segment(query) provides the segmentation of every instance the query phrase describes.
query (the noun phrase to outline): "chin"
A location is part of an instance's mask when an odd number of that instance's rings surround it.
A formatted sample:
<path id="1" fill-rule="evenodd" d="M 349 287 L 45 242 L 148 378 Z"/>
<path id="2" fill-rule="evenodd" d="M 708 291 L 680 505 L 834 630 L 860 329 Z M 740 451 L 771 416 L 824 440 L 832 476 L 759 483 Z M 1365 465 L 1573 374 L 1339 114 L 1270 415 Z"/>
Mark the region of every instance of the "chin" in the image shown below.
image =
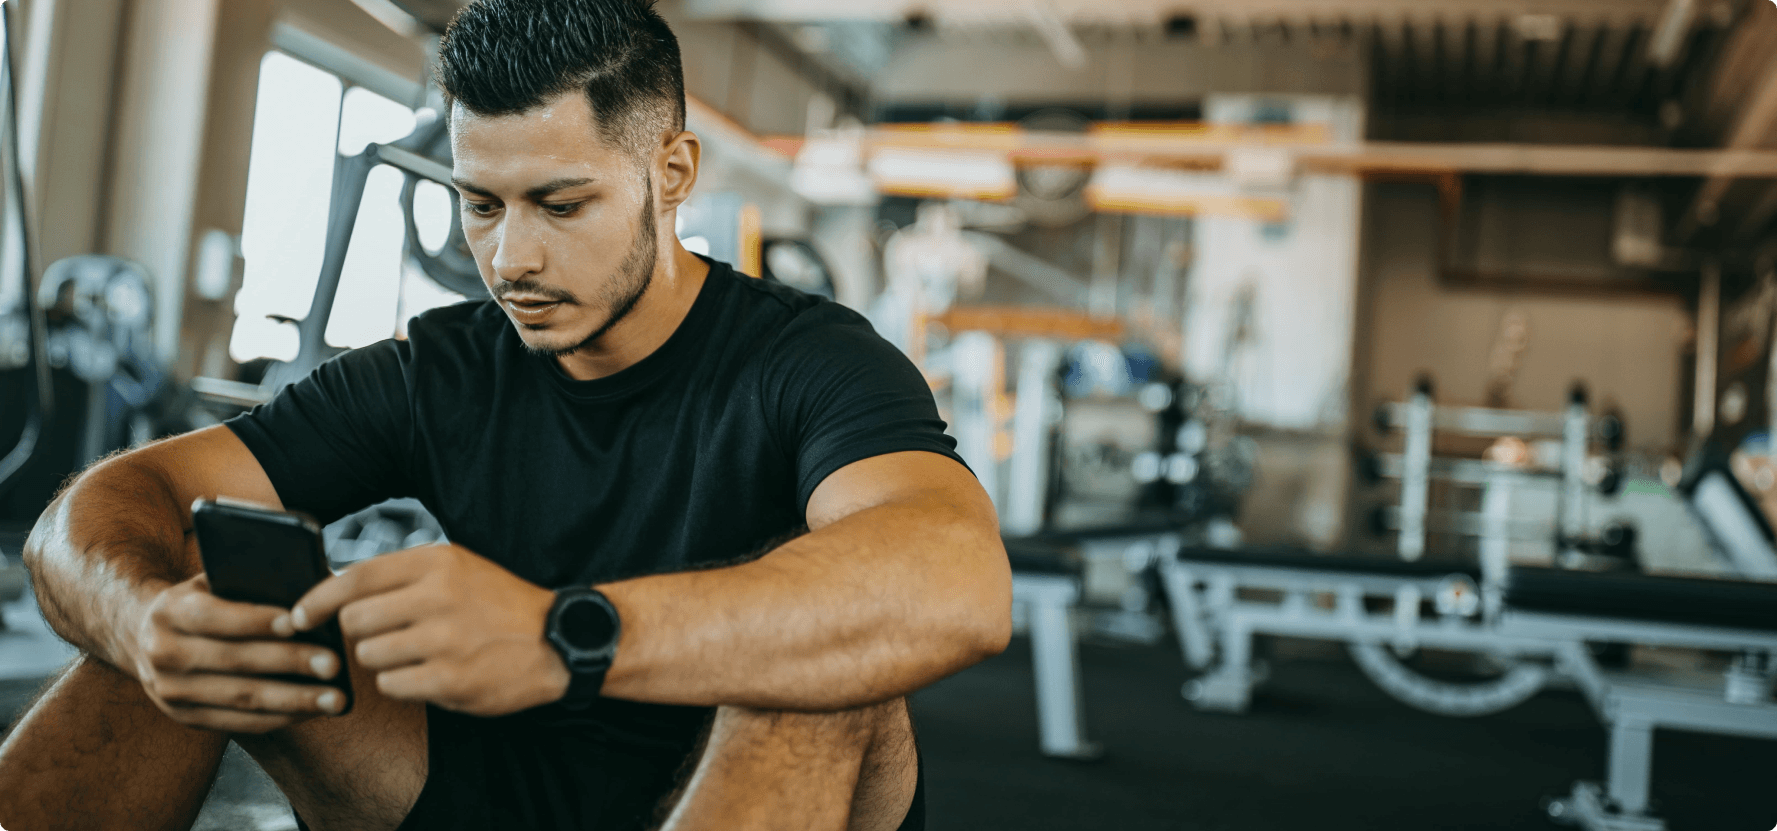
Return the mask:
<path id="1" fill-rule="evenodd" d="M 528 351 L 539 354 L 558 355 L 571 350 L 580 344 L 583 339 L 575 337 L 556 327 L 533 327 L 515 323 L 514 325 L 521 340 Z"/>

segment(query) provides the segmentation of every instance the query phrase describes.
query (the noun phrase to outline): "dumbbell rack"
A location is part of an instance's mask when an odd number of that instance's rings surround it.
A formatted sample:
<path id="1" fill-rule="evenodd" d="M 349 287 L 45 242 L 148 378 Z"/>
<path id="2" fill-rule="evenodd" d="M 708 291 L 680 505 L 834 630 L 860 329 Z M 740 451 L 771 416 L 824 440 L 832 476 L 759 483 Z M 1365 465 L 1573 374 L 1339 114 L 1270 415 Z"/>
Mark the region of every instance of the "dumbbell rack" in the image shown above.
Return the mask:
<path id="1" fill-rule="evenodd" d="M 1556 556 L 1573 552 L 1586 544 L 1587 457 L 1594 434 L 1613 452 L 1619 449 L 1622 436 L 1621 420 L 1613 415 L 1594 417 L 1584 388 L 1576 385 L 1564 410 L 1551 412 L 1434 405 L 1431 384 L 1422 379 L 1405 402 L 1383 404 L 1377 411 L 1376 423 L 1385 432 L 1402 431 L 1404 448 L 1399 454 L 1379 453 L 1372 457 L 1372 473 L 1379 478 L 1400 480 L 1399 503 L 1383 508 L 1378 524 L 1398 531 L 1396 550 L 1400 560 L 1411 562 L 1424 557 L 1432 524 L 1459 534 L 1478 537 L 1482 572 L 1489 582 L 1496 582 L 1507 566 L 1510 542 L 1543 534 L 1542 526 L 1512 518 L 1511 494 L 1532 478 L 1559 479 L 1553 542 Z M 1560 439 L 1559 465 L 1554 471 L 1532 470 L 1486 460 L 1438 458 L 1432 454 L 1434 432 L 1483 438 Z M 1432 511 L 1430 497 L 1433 480 L 1483 489 L 1480 512 Z M 1613 493 L 1620 478 L 1609 472 L 1599 484 L 1603 493 Z"/>

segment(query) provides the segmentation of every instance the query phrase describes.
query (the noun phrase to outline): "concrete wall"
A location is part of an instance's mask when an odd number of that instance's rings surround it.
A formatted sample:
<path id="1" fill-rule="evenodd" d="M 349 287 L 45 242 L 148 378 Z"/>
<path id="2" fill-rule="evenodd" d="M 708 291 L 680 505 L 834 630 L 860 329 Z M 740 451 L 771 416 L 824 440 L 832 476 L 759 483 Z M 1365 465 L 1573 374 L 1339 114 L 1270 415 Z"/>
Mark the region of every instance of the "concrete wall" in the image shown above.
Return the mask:
<path id="1" fill-rule="evenodd" d="M 886 68 L 872 79 L 873 93 L 879 101 L 975 101 L 987 96 L 1007 103 L 1108 100 L 1114 103 L 1172 102 L 1197 99 L 1212 93 L 1293 93 L 1313 95 L 1362 96 L 1367 90 L 1367 62 L 1356 44 L 1208 46 L 1197 42 L 1162 40 L 1088 46 L 1088 63 L 1075 71 L 1062 66 L 1048 46 L 1034 39 L 982 40 L 958 44 L 959 35 L 931 35 L 902 43 Z"/>
<path id="2" fill-rule="evenodd" d="M 764 44 L 756 34 L 735 23 L 668 19 L 680 43 L 687 94 L 705 103 L 757 135 L 802 134 L 807 126 L 810 99 L 825 92 L 779 50 Z"/>
<path id="3" fill-rule="evenodd" d="M 1363 282 L 1365 290 L 1358 323 L 1361 332 L 1356 403 L 1362 413 L 1378 400 L 1400 400 L 1421 372 L 1433 377 L 1441 404 L 1483 404 L 1489 379 L 1489 360 L 1507 314 L 1522 314 L 1529 332 L 1510 394 L 1513 406 L 1551 410 L 1562 406 L 1571 383 L 1584 380 L 1597 403 L 1618 405 L 1624 412 L 1631 447 L 1651 451 L 1681 450 L 1679 402 L 1684 397 L 1682 351 L 1689 341 L 1691 320 L 1682 300 L 1672 296 L 1591 294 L 1566 296 L 1453 288 L 1439 283 L 1434 260 L 1438 215 L 1436 196 L 1431 188 L 1411 185 L 1373 185 L 1365 201 Z"/>

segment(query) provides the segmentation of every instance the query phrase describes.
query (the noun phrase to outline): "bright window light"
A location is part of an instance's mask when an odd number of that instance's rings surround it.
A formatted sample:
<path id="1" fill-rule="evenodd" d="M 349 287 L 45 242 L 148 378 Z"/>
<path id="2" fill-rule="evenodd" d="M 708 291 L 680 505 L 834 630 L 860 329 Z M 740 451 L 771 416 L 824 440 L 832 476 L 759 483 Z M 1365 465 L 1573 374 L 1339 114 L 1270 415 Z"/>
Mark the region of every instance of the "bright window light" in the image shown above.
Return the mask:
<path id="1" fill-rule="evenodd" d="M 393 142 L 410 134 L 416 125 L 415 110 L 363 88 L 355 87 L 345 92 L 341 112 L 339 139 L 339 154 L 345 156 L 353 156 L 362 152 L 369 144 Z"/>
<path id="2" fill-rule="evenodd" d="M 306 316 L 321 265 L 343 86 L 337 77 L 283 54 L 270 51 L 261 64 L 250 157 L 242 239 L 245 266 L 243 284 L 234 301 L 238 319 L 230 341 L 230 355 L 239 362 L 264 357 L 287 360 L 296 356 L 295 328 L 266 319 L 269 314 L 299 319 Z"/>
<path id="3" fill-rule="evenodd" d="M 406 338 L 408 325 L 413 317 L 431 309 L 450 305 L 464 301 L 464 296 L 444 288 L 426 276 L 411 260 L 403 270 L 399 302 L 397 337 Z"/>
<path id="4" fill-rule="evenodd" d="M 325 341 L 332 346 L 356 348 L 389 338 L 395 331 L 405 228 L 398 196 L 405 177 L 394 168 L 384 165 L 371 170 L 358 212 L 339 287 L 325 333 Z"/>
<path id="5" fill-rule="evenodd" d="M 414 199 L 414 214 L 416 229 L 421 247 L 428 253 L 435 255 L 441 251 L 448 237 L 452 219 L 452 205 L 449 193 L 444 186 L 429 180 L 423 180 L 418 183 Z"/>

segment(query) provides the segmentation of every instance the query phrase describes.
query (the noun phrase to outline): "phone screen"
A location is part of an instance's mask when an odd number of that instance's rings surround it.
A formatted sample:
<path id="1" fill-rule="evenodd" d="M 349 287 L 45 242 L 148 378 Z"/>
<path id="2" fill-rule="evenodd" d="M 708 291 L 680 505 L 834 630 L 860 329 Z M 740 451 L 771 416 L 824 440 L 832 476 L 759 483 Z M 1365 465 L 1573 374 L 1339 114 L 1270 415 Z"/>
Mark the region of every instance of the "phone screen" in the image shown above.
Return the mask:
<path id="1" fill-rule="evenodd" d="M 324 566 L 313 549 L 318 543 L 313 530 L 298 523 L 271 521 L 242 514 L 233 509 L 227 514 L 207 516 L 198 521 L 199 542 L 213 594 L 229 600 L 290 608 L 311 588 L 325 578 Z"/>
<path id="2" fill-rule="evenodd" d="M 304 515 L 239 503 L 201 500 L 193 504 L 192 515 L 201 556 L 213 595 L 226 600 L 288 608 L 330 574 L 318 526 Z M 293 639 L 327 647 L 344 659 L 343 640 L 336 620 L 330 620 L 318 628 L 295 635 Z M 276 676 L 281 680 L 335 686 L 347 694 L 347 713 L 352 699 L 348 676 L 343 670 L 327 683 L 308 676 Z"/>

